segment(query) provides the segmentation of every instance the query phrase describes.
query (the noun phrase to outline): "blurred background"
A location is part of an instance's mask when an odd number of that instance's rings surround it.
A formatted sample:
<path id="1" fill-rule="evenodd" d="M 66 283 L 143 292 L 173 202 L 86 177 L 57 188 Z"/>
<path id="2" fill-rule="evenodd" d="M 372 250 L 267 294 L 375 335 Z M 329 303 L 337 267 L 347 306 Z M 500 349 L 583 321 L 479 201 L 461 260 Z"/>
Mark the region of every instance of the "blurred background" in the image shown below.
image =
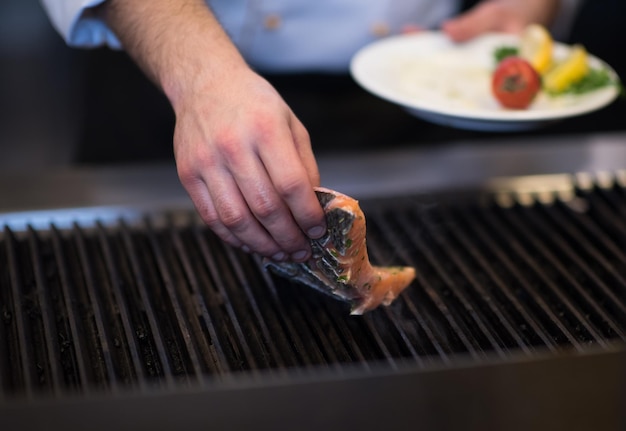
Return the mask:
<path id="1" fill-rule="evenodd" d="M 0 169 L 4 172 L 47 169 L 87 163 L 109 163 L 160 160 L 172 160 L 171 141 L 174 119 L 166 100 L 129 60 L 124 53 L 106 49 L 86 50 L 68 48 L 50 24 L 38 0 L 1 0 L 0 5 Z M 626 59 L 621 50 L 626 40 L 623 19 L 626 15 L 626 3 L 622 0 L 595 0 L 586 2 L 574 26 L 569 42 L 583 43 L 591 53 L 605 60 L 614 67 L 623 79 L 626 75 Z M 497 142 L 507 136 L 454 130 L 423 123 L 395 107 L 362 94 L 354 104 L 355 112 L 339 121 L 359 121 L 357 108 L 361 109 L 369 103 L 383 104 L 391 122 L 388 128 L 390 134 L 384 144 L 404 145 L 408 143 L 423 142 L 435 143 L 453 139 L 478 139 Z M 623 96 L 607 108 L 592 114 L 566 121 L 550 128 L 528 133 L 541 135 L 612 131 L 626 128 L 626 104 Z M 376 146 L 385 136 L 369 136 L 367 143 L 356 133 L 351 141 L 342 138 L 346 148 Z M 337 149 L 336 145 L 320 137 L 314 141 L 320 153 Z M 392 117 L 401 121 L 405 128 L 394 127 Z M 306 112 L 299 112 L 296 106 L 296 114 L 302 114 L 306 125 Z M 287 83 L 286 98 L 291 97 Z M 328 93 L 334 93 L 335 89 L 327 88 Z"/>

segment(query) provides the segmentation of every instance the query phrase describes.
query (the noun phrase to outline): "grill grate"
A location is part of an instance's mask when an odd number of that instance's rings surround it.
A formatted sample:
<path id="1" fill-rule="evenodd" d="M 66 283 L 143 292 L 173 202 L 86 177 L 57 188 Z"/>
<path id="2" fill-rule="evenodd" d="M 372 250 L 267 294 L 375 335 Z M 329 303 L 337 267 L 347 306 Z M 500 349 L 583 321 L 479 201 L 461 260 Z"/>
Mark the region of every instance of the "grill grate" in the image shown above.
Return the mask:
<path id="1" fill-rule="evenodd" d="M 152 214 L 140 222 L 120 220 L 113 224 L 78 225 L 18 231 L 5 226 L 0 241 L 0 399 L 130 389 L 167 388 L 207 383 L 206 376 L 224 380 L 235 373 L 274 373 L 297 372 L 321 366 L 341 371 L 347 366 L 369 368 L 382 362 L 392 369 L 409 360 L 421 368 L 433 364 L 452 364 L 458 356 L 476 361 L 519 354 L 604 347 L 626 340 L 626 190 L 620 183 L 577 185 L 573 199 L 522 198 L 508 195 L 509 200 L 456 198 L 452 203 L 440 197 L 431 205 L 424 196 L 362 201 L 368 220 L 368 244 L 372 260 L 379 264 L 409 264 L 418 267 L 417 281 L 392 305 L 359 317 L 349 316 L 346 305 L 266 273 L 257 259 L 224 246 L 192 213 Z"/>

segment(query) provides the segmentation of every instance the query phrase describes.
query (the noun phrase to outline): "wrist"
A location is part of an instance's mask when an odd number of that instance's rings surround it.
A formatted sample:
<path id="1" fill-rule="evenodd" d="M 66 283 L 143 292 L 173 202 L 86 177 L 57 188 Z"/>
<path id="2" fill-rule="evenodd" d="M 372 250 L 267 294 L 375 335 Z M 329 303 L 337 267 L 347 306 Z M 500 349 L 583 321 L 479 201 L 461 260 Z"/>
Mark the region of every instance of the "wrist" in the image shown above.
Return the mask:
<path id="1" fill-rule="evenodd" d="M 211 85 L 219 85 L 220 80 L 227 79 L 229 71 L 246 65 L 238 51 L 203 0 L 181 0 L 177 3 L 166 0 L 107 0 L 97 11 L 119 38 L 123 47 L 149 78 L 165 93 L 176 111 L 181 101 L 196 93 L 210 90 Z"/>

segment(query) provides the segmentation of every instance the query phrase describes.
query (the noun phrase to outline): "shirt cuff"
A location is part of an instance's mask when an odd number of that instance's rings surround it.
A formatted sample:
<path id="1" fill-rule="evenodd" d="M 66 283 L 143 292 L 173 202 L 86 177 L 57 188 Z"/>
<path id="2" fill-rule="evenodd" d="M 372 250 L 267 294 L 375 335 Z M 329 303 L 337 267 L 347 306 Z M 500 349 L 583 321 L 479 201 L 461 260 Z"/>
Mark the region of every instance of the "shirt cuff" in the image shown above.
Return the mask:
<path id="1" fill-rule="evenodd" d="M 108 46 L 115 49 L 121 49 L 121 44 L 119 40 L 107 25 L 100 19 L 88 13 L 89 9 L 101 4 L 106 0 L 41 0 L 44 7 L 54 27 L 61 35 L 68 45 L 78 47 L 88 48 L 102 46 Z"/>

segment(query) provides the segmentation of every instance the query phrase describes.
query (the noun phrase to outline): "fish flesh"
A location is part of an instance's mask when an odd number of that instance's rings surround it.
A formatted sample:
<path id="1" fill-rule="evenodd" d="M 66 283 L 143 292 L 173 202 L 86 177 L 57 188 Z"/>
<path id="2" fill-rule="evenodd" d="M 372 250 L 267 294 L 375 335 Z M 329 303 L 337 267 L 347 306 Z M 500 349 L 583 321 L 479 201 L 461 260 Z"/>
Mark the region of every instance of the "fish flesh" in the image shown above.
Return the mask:
<path id="1" fill-rule="evenodd" d="M 265 267 L 283 277 L 291 279 L 351 304 L 351 314 L 360 315 L 381 305 L 390 305 L 394 300 L 415 278 L 415 268 L 408 266 L 372 266 L 368 256 L 366 242 L 366 226 L 365 217 L 357 201 L 351 197 L 327 188 L 317 187 L 315 191 L 326 215 L 327 231 L 322 238 L 310 240 L 313 255 L 305 262 L 279 262 L 268 259 L 264 261 Z"/>

